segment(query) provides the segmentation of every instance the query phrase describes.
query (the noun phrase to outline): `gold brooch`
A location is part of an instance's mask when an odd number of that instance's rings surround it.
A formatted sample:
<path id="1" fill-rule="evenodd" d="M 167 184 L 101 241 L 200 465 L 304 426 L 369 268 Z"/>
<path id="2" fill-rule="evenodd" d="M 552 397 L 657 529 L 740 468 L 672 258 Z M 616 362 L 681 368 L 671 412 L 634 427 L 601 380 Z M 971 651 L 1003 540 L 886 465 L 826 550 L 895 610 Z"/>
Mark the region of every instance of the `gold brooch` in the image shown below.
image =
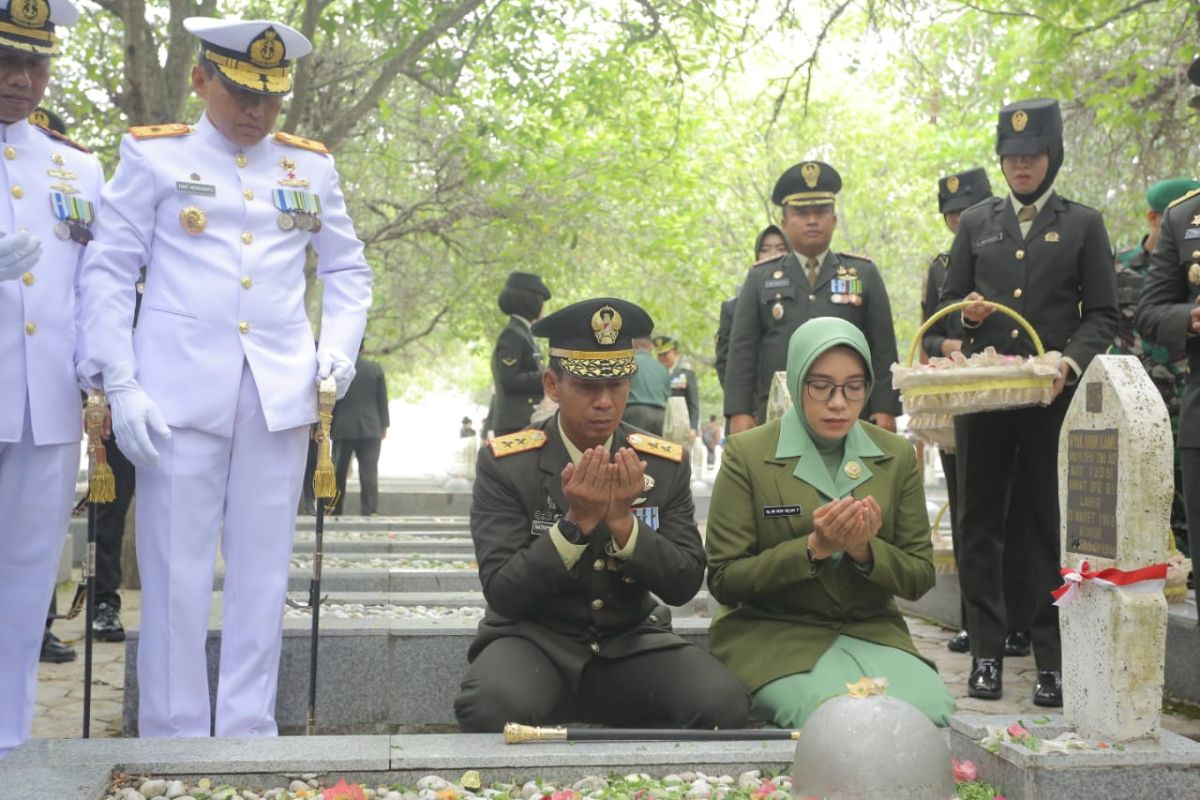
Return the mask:
<path id="1" fill-rule="evenodd" d="M 855 481 L 861 474 L 861 467 L 856 461 L 850 461 L 845 465 L 844 470 L 846 476 Z"/>
<path id="2" fill-rule="evenodd" d="M 1194 263 L 1190 265 L 1188 272 L 1188 281 L 1193 285 L 1200 285 L 1200 263 Z"/>
<path id="3" fill-rule="evenodd" d="M 181 225 L 186 232 L 191 235 L 200 235 L 205 230 L 207 223 L 207 218 L 205 213 L 200 209 L 194 206 L 188 206 L 181 211 L 179 217 Z"/>

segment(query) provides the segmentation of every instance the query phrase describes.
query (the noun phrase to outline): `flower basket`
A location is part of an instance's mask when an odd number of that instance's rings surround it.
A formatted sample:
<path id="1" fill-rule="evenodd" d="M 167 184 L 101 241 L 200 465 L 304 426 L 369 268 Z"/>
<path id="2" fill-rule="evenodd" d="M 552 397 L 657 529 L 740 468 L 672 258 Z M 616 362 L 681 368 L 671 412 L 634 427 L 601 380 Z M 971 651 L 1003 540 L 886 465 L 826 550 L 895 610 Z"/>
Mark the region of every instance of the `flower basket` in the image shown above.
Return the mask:
<path id="1" fill-rule="evenodd" d="M 932 357 L 927 364 L 919 364 L 917 356 L 921 340 L 930 327 L 943 317 L 972 305 L 973 301 L 964 301 L 944 307 L 934 314 L 917 330 L 907 361 L 913 366 L 892 365 L 893 387 L 900 391 L 905 412 L 910 416 L 909 428 L 922 438 L 945 449 L 953 449 L 953 417 L 957 415 L 1049 404 L 1053 397 L 1061 354 L 1055 351 L 1047 352 L 1033 327 L 1017 312 L 999 303 L 983 301 L 994 309 L 1012 318 L 1030 335 L 1038 355 L 1027 357 L 1001 355 L 990 347 L 968 358 L 959 353 L 947 357 Z"/>

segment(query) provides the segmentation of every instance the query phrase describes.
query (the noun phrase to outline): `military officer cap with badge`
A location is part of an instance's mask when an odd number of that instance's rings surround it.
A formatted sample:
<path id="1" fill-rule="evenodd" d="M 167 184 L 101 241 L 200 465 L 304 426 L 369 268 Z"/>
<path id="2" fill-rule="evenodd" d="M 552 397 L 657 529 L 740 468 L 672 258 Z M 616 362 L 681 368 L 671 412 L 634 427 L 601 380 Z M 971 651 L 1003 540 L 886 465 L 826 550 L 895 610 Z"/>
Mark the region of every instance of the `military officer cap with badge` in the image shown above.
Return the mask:
<path id="1" fill-rule="evenodd" d="M 652 338 L 653 350 L 656 355 L 661 355 L 672 351 L 677 348 L 677 342 L 672 336 L 661 334 L 656 335 Z"/>
<path id="2" fill-rule="evenodd" d="M 1044 152 L 1052 153 L 1055 147 L 1062 148 L 1063 123 L 1059 101 L 1052 99 L 1029 99 L 1008 104 L 1000 110 L 997 131 L 996 153 L 1001 156 L 1026 154 L 1035 155 Z"/>
<path id="3" fill-rule="evenodd" d="M 532 273 L 514 271 L 509 274 L 504 288 L 529 291 L 541 296 L 544 300 L 551 298 L 551 292 L 539 276 Z"/>
<path id="4" fill-rule="evenodd" d="M 303 34 L 284 24 L 265 20 L 245 20 L 204 17 L 188 17 L 183 23 L 186 30 L 201 39 L 202 43 L 200 54 L 227 82 L 240 89 L 259 94 L 279 96 L 288 94 L 292 87 L 291 62 L 312 52 L 312 44 Z"/>
<path id="5" fill-rule="evenodd" d="M 583 380 L 608 380 L 632 377 L 639 369 L 633 355 L 632 339 L 649 337 L 653 329 L 653 320 L 645 310 L 633 303 L 615 298 L 602 297 L 576 303 L 561 309 L 535 322 L 532 326 L 532 334 L 549 339 L 549 355 L 566 373 Z"/>
<path id="6" fill-rule="evenodd" d="M 960 212 L 981 201 L 992 196 L 992 189 L 985 169 L 980 167 L 941 177 L 938 182 L 938 202 L 939 212 L 943 215 L 955 212 Z"/>
<path id="7" fill-rule="evenodd" d="M 838 172 L 829 164 L 819 161 L 804 161 L 792 166 L 783 173 L 777 181 L 772 192 L 772 203 L 782 207 L 799 207 L 833 205 L 837 194 L 842 189 L 842 180 Z"/>
<path id="8" fill-rule="evenodd" d="M 1200 188 L 1200 181 L 1187 178 L 1175 178 L 1157 182 L 1147 190 L 1146 197 L 1149 209 L 1161 215 L 1171 203 L 1181 197 Z"/>
<path id="9" fill-rule="evenodd" d="M 57 26 L 73 26 L 78 19 L 79 10 L 68 0 L 0 0 L 0 48 L 47 57 L 59 56 L 62 52 L 61 41 L 55 32 Z"/>

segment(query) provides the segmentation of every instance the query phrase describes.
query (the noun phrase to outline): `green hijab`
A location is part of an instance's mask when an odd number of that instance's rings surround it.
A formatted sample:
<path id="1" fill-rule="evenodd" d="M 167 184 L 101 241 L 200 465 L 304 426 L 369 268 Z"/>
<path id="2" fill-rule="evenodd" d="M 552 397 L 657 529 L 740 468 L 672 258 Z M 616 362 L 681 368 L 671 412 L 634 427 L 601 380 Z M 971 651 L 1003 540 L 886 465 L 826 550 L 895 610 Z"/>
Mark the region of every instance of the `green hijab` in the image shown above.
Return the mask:
<path id="1" fill-rule="evenodd" d="M 806 322 L 794 331 L 789 341 L 787 361 L 787 383 L 792 399 L 792 408 L 782 417 L 779 437 L 775 454 L 776 458 L 799 457 L 793 475 L 808 483 L 831 500 L 845 497 L 873 474 L 862 458 L 882 456 L 882 452 L 866 432 L 860 420 L 856 421 L 845 438 L 830 440 L 819 436 L 811 429 L 803 410 L 804 380 L 815 362 L 830 349 L 841 346 L 850 348 L 863 359 L 872 386 L 874 379 L 870 349 L 861 331 L 851 323 L 836 317 L 819 317 Z"/>

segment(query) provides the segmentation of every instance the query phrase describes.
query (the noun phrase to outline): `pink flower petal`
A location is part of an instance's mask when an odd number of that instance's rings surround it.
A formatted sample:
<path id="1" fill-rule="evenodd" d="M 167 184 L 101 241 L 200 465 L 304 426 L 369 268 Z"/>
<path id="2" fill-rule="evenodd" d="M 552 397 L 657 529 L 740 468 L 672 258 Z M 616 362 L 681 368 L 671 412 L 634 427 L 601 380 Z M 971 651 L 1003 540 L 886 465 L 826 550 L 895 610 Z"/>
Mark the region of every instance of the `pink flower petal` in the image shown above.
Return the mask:
<path id="1" fill-rule="evenodd" d="M 975 764 L 969 760 L 961 760 L 952 757 L 952 763 L 954 778 L 956 782 L 968 782 L 978 780 L 978 770 Z"/>
<path id="2" fill-rule="evenodd" d="M 1030 735 L 1027 729 L 1025 729 L 1020 723 L 1016 722 L 1007 727 L 1007 733 L 1014 738 L 1023 738 Z"/>

